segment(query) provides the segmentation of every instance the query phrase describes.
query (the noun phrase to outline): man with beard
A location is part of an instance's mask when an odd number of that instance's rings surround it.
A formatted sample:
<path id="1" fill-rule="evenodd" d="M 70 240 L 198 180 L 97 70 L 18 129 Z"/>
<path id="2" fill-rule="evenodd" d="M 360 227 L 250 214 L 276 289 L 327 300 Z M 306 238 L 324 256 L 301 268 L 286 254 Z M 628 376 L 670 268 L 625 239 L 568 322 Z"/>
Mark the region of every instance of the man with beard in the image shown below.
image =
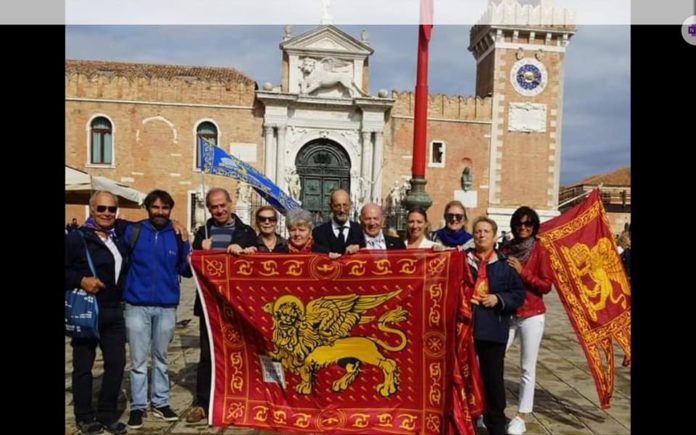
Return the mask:
<path id="1" fill-rule="evenodd" d="M 315 244 L 324 248 L 329 252 L 333 252 L 342 254 L 346 252 L 346 248 L 350 245 L 357 245 L 364 248 L 365 244 L 360 224 L 348 220 L 351 212 L 352 204 L 349 193 L 343 189 L 337 189 L 331 193 L 329 205 L 332 212 L 332 218 L 327 222 L 315 228 L 312 235 Z"/>
<path id="2" fill-rule="evenodd" d="M 147 357 L 152 351 L 152 376 L 150 400 L 153 415 L 167 421 L 175 421 L 179 418 L 169 405 L 169 385 L 167 352 L 169 344 L 173 337 L 176 320 L 176 311 L 180 298 L 179 275 L 189 277 L 193 276 L 187 261 L 190 250 L 189 243 L 178 238 L 172 226 L 170 215 L 175 202 L 170 194 L 161 190 L 152 190 L 143 201 L 148 213 L 148 219 L 128 226 L 123 236 L 131 246 L 131 260 L 123 295 L 125 302 L 125 318 L 131 363 L 130 375 L 131 399 L 128 427 L 134 429 L 142 426 L 148 403 Z"/>

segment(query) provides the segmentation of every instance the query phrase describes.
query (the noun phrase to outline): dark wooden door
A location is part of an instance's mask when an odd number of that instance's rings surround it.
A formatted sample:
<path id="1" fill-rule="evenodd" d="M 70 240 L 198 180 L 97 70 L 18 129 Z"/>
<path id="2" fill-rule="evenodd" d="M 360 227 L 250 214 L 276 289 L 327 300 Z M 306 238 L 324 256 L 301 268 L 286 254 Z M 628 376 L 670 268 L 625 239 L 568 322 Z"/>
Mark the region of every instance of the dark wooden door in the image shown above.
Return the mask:
<path id="1" fill-rule="evenodd" d="M 337 188 L 342 188 L 350 192 L 350 161 L 348 156 L 341 146 L 330 140 L 321 139 L 307 143 L 299 152 L 295 163 L 302 187 L 300 197 L 303 208 L 313 213 L 315 217 L 315 224 L 326 221 L 330 216 L 329 200 L 331 191 Z"/>

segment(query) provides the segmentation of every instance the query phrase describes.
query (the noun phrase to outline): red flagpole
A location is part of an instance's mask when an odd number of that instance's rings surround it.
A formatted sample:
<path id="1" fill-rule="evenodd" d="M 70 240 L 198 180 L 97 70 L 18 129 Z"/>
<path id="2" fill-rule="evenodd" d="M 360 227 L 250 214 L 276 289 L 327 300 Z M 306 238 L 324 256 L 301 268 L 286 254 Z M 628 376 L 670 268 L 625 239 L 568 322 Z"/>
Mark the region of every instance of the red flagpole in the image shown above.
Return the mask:
<path id="1" fill-rule="evenodd" d="M 432 0 L 421 0 L 421 12 L 420 10 L 421 23 L 419 27 L 419 34 L 417 68 L 417 75 L 415 91 L 414 130 L 412 172 L 412 178 L 425 177 L 425 161 L 427 125 L 428 95 L 428 47 L 432 29 L 432 13 L 433 7 Z"/>
<path id="2" fill-rule="evenodd" d="M 428 46 L 433 25 L 433 0 L 420 0 L 420 18 L 416 85 L 415 94 L 414 123 L 414 133 L 411 188 L 403 203 L 406 208 L 420 207 L 427 210 L 433 202 L 425 190 L 425 164 L 428 100 L 427 72 L 428 68 Z"/>

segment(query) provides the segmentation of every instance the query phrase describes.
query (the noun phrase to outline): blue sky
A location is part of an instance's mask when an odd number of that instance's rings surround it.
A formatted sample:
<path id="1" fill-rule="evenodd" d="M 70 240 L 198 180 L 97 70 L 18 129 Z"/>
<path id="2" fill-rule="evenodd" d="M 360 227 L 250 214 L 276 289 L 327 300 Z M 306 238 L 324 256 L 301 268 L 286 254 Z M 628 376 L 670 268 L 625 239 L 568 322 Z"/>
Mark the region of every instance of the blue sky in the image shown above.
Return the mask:
<path id="1" fill-rule="evenodd" d="M 630 28 L 625 26 L 580 25 L 566 52 L 561 168 L 561 184 L 568 184 L 590 175 L 608 172 L 630 164 Z M 280 51 L 278 46 L 284 34 L 283 25 L 190 26 L 183 25 L 141 26 L 75 25 L 66 27 L 66 59 L 80 59 L 210 66 L 235 67 L 261 85 L 265 82 L 280 84 Z M 375 51 L 370 60 L 370 94 L 376 94 L 381 89 L 405 91 L 414 89 L 416 69 L 417 26 L 379 25 L 362 26 L 348 25 L 339 28 L 357 38 L 363 29 L 368 30 L 370 45 Z M 430 94 L 474 95 L 475 62 L 468 49 L 469 25 L 439 25 L 434 28 L 430 46 L 429 75 Z M 293 35 L 301 34 L 313 27 L 293 26 Z"/>

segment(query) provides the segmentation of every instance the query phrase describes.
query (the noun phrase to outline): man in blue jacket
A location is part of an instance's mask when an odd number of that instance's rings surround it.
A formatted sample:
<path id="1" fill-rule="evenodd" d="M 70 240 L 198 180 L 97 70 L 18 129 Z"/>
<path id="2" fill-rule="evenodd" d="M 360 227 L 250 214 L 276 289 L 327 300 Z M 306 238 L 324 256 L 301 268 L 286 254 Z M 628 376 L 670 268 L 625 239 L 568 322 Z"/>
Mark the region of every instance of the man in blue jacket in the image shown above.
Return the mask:
<path id="1" fill-rule="evenodd" d="M 176 309 L 180 300 L 179 275 L 189 277 L 193 276 L 187 261 L 190 250 L 188 241 L 184 242 L 176 235 L 169 217 L 175 202 L 170 194 L 161 190 L 154 190 L 147 195 L 144 202 L 149 218 L 126 227 L 124 238 L 131 247 L 130 265 L 122 299 L 126 300 L 125 315 L 126 327 L 131 359 L 130 381 L 131 385 L 131 401 L 128 427 L 134 429 L 141 428 L 148 403 L 147 356 L 152 350 L 152 382 L 150 399 L 153 415 L 171 422 L 179 419 L 169 405 L 169 384 L 167 350 L 174 333 L 176 318 Z"/>

